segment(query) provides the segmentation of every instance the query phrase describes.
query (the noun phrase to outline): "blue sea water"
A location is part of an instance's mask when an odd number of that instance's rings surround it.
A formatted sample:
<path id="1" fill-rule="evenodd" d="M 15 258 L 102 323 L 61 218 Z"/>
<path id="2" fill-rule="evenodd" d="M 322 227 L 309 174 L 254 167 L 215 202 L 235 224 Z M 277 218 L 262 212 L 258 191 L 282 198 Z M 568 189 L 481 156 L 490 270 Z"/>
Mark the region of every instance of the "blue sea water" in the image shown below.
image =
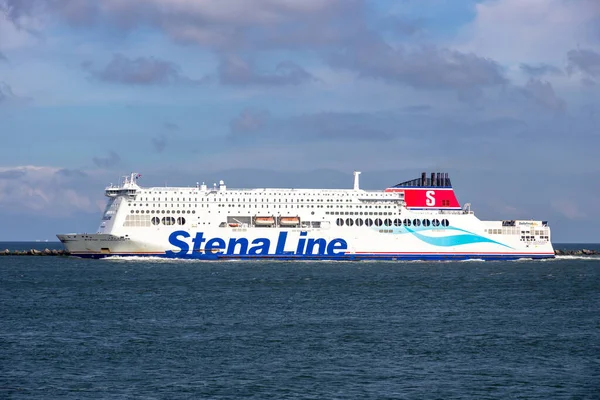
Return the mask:
<path id="1" fill-rule="evenodd" d="M 0 398 L 22 399 L 81 398 L 342 399 L 600 399 L 600 258 L 564 257 L 546 261 L 484 262 L 209 262 L 148 259 L 85 260 L 65 257 L 0 256 Z M 52 248 L 50 243 L 25 243 L 23 248 Z M 0 248 L 16 249 L 17 244 L 0 243 Z M 576 248 L 599 249 L 597 245 L 572 245 Z"/>

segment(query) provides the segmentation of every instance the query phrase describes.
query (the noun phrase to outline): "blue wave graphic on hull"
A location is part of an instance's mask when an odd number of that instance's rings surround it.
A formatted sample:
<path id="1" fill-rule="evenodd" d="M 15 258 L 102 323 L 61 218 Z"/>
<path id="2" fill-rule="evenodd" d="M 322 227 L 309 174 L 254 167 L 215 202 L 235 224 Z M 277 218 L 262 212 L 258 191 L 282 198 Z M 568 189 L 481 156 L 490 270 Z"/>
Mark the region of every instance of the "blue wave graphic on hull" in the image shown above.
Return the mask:
<path id="1" fill-rule="evenodd" d="M 449 229 L 458 230 L 466 233 L 465 234 L 439 237 L 431 237 L 423 235 L 407 227 L 406 230 L 412 234 L 420 240 L 431 245 L 443 247 L 457 246 L 462 245 L 478 243 L 491 243 L 500 245 L 507 248 L 513 248 L 504 244 L 461 229 L 451 228 Z"/>

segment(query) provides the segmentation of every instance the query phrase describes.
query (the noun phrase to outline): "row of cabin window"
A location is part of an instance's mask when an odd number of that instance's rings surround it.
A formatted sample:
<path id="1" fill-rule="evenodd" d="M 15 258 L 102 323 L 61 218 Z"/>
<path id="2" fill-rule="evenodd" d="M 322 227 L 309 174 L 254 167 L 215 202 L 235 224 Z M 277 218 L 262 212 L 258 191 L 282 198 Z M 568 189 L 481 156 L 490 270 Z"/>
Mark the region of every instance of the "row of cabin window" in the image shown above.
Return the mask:
<path id="1" fill-rule="evenodd" d="M 522 231 L 521 232 L 519 228 L 512 228 L 512 230 L 509 226 L 509 228 L 497 229 L 488 229 L 484 230 L 489 234 L 505 234 L 503 235 L 512 234 L 528 234 L 531 232 L 527 231 Z M 542 235 L 546 235 L 546 231 L 535 231 L 535 233 L 534 234 L 539 236 Z M 522 236 L 522 238 L 525 237 L 530 237 L 528 236 Z"/>
<path id="2" fill-rule="evenodd" d="M 167 214 L 171 213 L 171 210 L 131 210 L 132 215 L 135 212 L 137 215 L 138 213 L 145 214 L 143 213 L 150 214 L 163 214 Z M 185 213 L 190 214 L 195 214 L 195 210 L 189 211 L 191 210 L 176 210 L 178 211 L 173 210 L 172 213 L 175 214 L 175 213 L 180 214 L 180 213 L 185 214 Z"/>
<path id="3" fill-rule="evenodd" d="M 168 198 L 160 199 L 162 198 L 155 199 L 157 198 L 152 198 L 153 203 L 157 201 L 160 202 L 169 201 Z M 223 199 L 219 199 L 213 198 L 213 202 L 229 202 L 228 198 Z M 285 202 L 289 199 L 279 199 L 279 201 L 275 201 L 278 199 L 272 199 L 274 203 L 279 202 L 277 203 Z M 261 198 L 260 202 L 265 203 L 265 202 L 270 203 L 269 198 Z M 246 202 L 246 199 L 239 199 L 238 197 L 237 202 L 238 203 Z M 375 206 L 377 208 L 391 208 L 391 206 Z M 299 199 L 295 202 L 299 203 L 304 202 L 304 199 Z M 176 201 L 178 202 L 181 200 L 178 198 L 175 200 L 171 198 L 170 202 Z M 341 201 L 341 199 L 332 200 L 326 200 L 332 202 L 337 201 Z M 259 202 L 255 197 L 254 201 L 255 203 Z M 372 208 L 373 206 L 365 206 L 365 208 Z M 185 197 L 180 201 L 186 202 Z M 192 198 L 189 198 L 188 202 L 192 202 Z M 196 197 L 193 202 L 198 202 Z M 235 199 L 231 199 L 232 202 L 236 202 Z M 323 200 L 316 199 L 317 203 L 318 202 Z M 149 201 L 148 198 L 145 198 L 145 201 Z M 289 202 L 294 202 L 291 198 Z M 201 202 L 204 202 L 204 199 L 201 199 Z M 132 206 L 136 206 L 135 202 Z M 144 198 L 139 200 L 144 201 Z M 345 200 L 348 202 L 351 200 Z M 249 201 L 250 203 L 253 201 Z M 209 202 L 211 201 L 206 201 Z M 332 206 L 327 206 L 330 207 Z"/>
<path id="4" fill-rule="evenodd" d="M 381 209 L 379 208 L 389 209 L 394 208 L 391 206 L 364 206 L 364 207 L 368 209 L 372 208 Z M 145 204 L 146 207 L 152 206 L 153 207 L 161 207 L 161 205 L 157 203 L 158 204 Z M 307 204 L 305 208 L 315 208 L 315 205 Z M 179 203 L 175 204 L 171 203 L 170 206 L 173 207 L 179 207 L 180 205 Z M 225 207 L 225 204 L 220 203 L 216 205 L 219 207 Z M 297 208 L 304 208 L 306 205 L 302 204 L 297 206 Z M 236 204 L 228 204 L 227 207 L 236 207 Z M 323 208 L 323 205 L 316 205 L 316 208 Z M 246 204 L 242 204 L 241 208 L 246 208 Z M 364 208 L 357 204 L 356 208 Z M 144 204 L 139 204 L 139 207 L 144 207 Z M 332 208 L 335 206 L 324 206 L 328 208 Z M 134 203 L 133 206 L 138 207 L 137 203 Z M 185 203 L 181 205 L 183 209 L 185 207 Z M 338 215 L 337 213 L 335 214 L 331 211 L 331 215 Z M 168 207 L 169 205 L 166 204 L 162 207 Z M 343 208 L 342 206 L 338 205 L 337 208 Z M 294 208 L 294 205 L 290 205 L 290 208 Z M 259 206 L 255 204 L 255 209 Z M 265 204 L 260 207 L 265 208 Z M 285 205 L 285 208 L 288 208 L 288 205 Z M 346 208 L 352 208 L 351 205 Z M 203 203 L 200 207 L 204 207 Z M 251 204 L 250 204 L 248 208 L 251 208 Z M 281 205 L 277 206 L 281 209 Z M 326 214 L 330 214 L 327 211 Z M 197 204 L 194 206 L 197 207 Z M 240 207 L 238 204 L 237 207 Z M 276 207 L 274 204 L 273 207 Z M 191 204 L 189 207 L 191 208 Z"/>
<path id="5" fill-rule="evenodd" d="M 354 226 L 352 225 L 361 226 L 365 225 L 368 226 L 383 226 L 413 226 L 417 227 L 422 225 L 427 227 L 432 225 L 436 227 L 441 225 L 441 226 L 445 227 L 449 226 L 449 221 L 446 219 L 441 220 L 436 219 L 432 220 L 426 219 L 421 220 L 416 218 L 412 220 L 408 219 L 400 220 L 402 219 L 385 219 L 383 220 L 378 218 L 374 220 L 368 218 L 364 220 L 361 218 L 354 219 L 350 218 L 344 219 L 339 217 L 336 221 L 337 226 Z"/>
<path id="6" fill-rule="evenodd" d="M 296 193 L 292 192 L 282 193 L 275 193 L 271 192 L 265 194 L 275 196 L 320 196 L 318 197 L 327 196 L 344 196 L 355 197 L 359 194 L 351 193 L 339 193 L 333 194 L 325 192 L 313 193 Z M 395 194 L 375 193 L 361 193 L 361 197 L 371 197 L 376 196 L 391 197 L 395 197 Z M 142 192 L 139 194 L 164 194 L 161 192 Z M 242 193 L 247 196 L 256 196 L 257 193 L 247 192 Z M 179 192 L 179 194 L 184 195 L 190 193 Z M 199 193 L 192 192 L 193 195 L 197 195 Z M 223 193 L 218 193 L 219 195 L 223 195 Z M 169 194 L 167 191 L 165 194 Z M 345 201 L 350 201 L 349 199 Z M 177 192 L 174 193 L 177 194 Z"/>
<path id="7" fill-rule="evenodd" d="M 178 217 L 177 220 L 173 217 L 164 217 L 161 219 L 157 217 L 152 217 L 151 221 L 153 225 L 158 225 L 161 223 L 164 225 L 175 225 L 176 221 L 179 225 L 183 225 L 187 222 L 186 221 L 184 217 Z"/>
<path id="8" fill-rule="evenodd" d="M 522 233 L 521 232 L 520 228 L 516 227 L 512 227 L 508 226 L 510 227 L 505 227 L 501 229 L 484 229 L 484 232 L 491 234 L 514 235 L 518 235 Z"/>
<path id="9" fill-rule="evenodd" d="M 324 214 L 329 215 L 392 215 L 395 213 L 391 212 L 351 212 L 345 211 L 347 212 L 327 212 Z"/>
<path id="10" fill-rule="evenodd" d="M 520 242 L 521 241 L 534 241 L 536 240 L 535 236 L 521 236 Z M 540 236 L 539 239 L 542 240 L 549 240 L 549 236 Z"/>

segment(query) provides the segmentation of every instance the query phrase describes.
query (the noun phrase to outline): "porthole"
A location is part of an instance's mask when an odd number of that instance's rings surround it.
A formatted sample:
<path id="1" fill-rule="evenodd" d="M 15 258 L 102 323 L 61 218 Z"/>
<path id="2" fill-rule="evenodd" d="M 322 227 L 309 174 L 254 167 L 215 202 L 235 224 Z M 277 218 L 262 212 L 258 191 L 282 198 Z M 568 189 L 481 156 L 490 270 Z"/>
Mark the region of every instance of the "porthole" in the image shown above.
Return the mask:
<path id="1" fill-rule="evenodd" d="M 177 219 L 177 223 L 180 225 L 184 225 L 186 221 L 185 222 L 185 218 L 181 217 L 178 217 Z"/>
<path id="2" fill-rule="evenodd" d="M 404 225 L 407 226 L 411 226 L 411 221 L 408 219 L 404 219 L 403 222 Z"/>
<path id="3" fill-rule="evenodd" d="M 446 227 L 449 226 L 449 221 L 447 219 L 443 219 L 441 222 L 442 226 Z"/>
<path id="4" fill-rule="evenodd" d="M 373 220 L 369 218 L 368 217 L 365 221 L 365 225 L 368 226 L 372 226 L 373 224 Z"/>
<path id="5" fill-rule="evenodd" d="M 384 225 L 387 226 L 392 226 L 392 220 L 390 219 L 385 219 L 384 221 Z"/>
<path id="6" fill-rule="evenodd" d="M 402 221 L 399 219 L 394 219 L 394 226 L 400 226 L 402 225 Z"/>
<path id="7" fill-rule="evenodd" d="M 434 219 L 432 222 L 432 225 L 436 227 L 440 225 L 440 221 L 438 219 Z"/>
<path id="8" fill-rule="evenodd" d="M 378 218 L 374 220 L 375 224 L 375 225 L 379 227 L 380 226 L 382 226 L 383 222 L 381 219 Z"/>
<path id="9" fill-rule="evenodd" d="M 355 221 L 356 226 L 362 226 L 363 224 L 363 220 L 361 218 L 357 218 Z"/>
<path id="10" fill-rule="evenodd" d="M 342 218 L 338 218 L 336 221 L 336 224 L 339 226 L 343 226 L 344 222 Z"/>
<path id="11" fill-rule="evenodd" d="M 427 219 L 423 219 L 422 222 L 423 226 L 427 226 L 426 227 L 430 226 L 431 223 L 430 220 Z"/>
<path id="12" fill-rule="evenodd" d="M 345 222 L 346 222 L 346 225 L 351 226 L 353 226 L 354 222 L 354 220 L 350 218 L 347 218 Z"/>
<path id="13" fill-rule="evenodd" d="M 414 219 L 413 221 L 413 225 L 416 227 L 420 226 L 421 225 L 421 221 L 418 219 Z"/>
<path id="14" fill-rule="evenodd" d="M 152 224 L 154 225 L 158 225 L 160 223 L 160 219 L 157 217 L 153 217 L 151 220 Z"/>

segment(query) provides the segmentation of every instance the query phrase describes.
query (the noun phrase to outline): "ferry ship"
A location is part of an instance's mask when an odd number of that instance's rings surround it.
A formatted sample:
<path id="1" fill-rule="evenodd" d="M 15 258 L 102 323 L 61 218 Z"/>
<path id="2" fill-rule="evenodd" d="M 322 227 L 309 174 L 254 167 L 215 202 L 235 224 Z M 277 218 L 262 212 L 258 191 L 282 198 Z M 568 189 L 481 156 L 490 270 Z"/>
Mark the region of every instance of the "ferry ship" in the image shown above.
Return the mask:
<path id="1" fill-rule="evenodd" d="M 108 186 L 105 190 L 108 201 L 97 233 L 74 233 L 56 235 L 72 256 L 98 258 L 120 256 L 146 256 L 211 260 L 236 259 L 321 260 L 505 260 L 554 258 L 548 221 L 520 220 L 482 221 L 475 216 L 468 203 L 461 208 L 447 173 L 423 173 L 419 177 L 376 192 L 359 188 L 360 171 L 355 171 L 353 189 L 295 189 L 273 188 L 229 189 L 223 181 L 210 187 L 203 183 L 190 187 L 143 187 L 137 184 L 141 175 L 136 173 L 123 177 L 121 184 Z"/>

